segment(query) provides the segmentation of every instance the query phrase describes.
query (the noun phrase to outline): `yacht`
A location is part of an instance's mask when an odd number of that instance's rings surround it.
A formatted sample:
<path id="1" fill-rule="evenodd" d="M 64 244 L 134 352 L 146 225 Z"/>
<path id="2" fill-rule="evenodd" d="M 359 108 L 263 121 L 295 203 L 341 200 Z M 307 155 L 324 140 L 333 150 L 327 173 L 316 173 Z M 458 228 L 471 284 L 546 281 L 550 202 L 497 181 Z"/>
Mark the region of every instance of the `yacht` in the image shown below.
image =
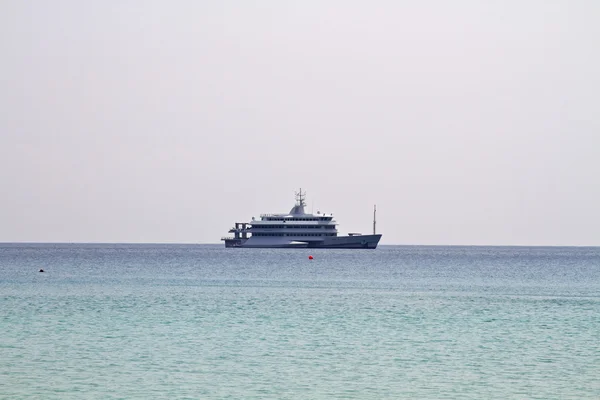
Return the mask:
<path id="1" fill-rule="evenodd" d="M 335 248 L 362 249 L 375 249 L 382 235 L 376 233 L 376 209 L 374 206 L 373 217 L 373 234 L 363 235 L 359 233 L 350 233 L 346 236 L 339 236 L 336 222 L 333 218 L 333 214 L 326 214 L 319 211 L 315 214 L 305 212 L 306 205 L 305 200 L 306 193 L 301 190 L 296 193 L 296 203 L 288 213 L 278 214 L 261 214 L 259 221 L 253 217 L 250 222 L 236 222 L 229 232 L 232 236 L 221 238 L 227 248 Z"/>

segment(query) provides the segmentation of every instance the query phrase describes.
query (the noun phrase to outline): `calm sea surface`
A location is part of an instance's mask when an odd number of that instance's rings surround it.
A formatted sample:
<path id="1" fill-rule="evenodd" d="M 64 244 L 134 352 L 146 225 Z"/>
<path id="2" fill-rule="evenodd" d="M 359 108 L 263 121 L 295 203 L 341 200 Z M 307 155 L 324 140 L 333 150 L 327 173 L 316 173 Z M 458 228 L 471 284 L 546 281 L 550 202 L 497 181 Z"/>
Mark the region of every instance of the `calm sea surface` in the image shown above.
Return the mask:
<path id="1" fill-rule="evenodd" d="M 600 248 L 382 246 L 376 250 L 309 250 L 230 249 L 209 245 L 58 245 L 0 244 L 0 398 L 81 399 L 86 398 L 292 399 L 600 399 Z"/>

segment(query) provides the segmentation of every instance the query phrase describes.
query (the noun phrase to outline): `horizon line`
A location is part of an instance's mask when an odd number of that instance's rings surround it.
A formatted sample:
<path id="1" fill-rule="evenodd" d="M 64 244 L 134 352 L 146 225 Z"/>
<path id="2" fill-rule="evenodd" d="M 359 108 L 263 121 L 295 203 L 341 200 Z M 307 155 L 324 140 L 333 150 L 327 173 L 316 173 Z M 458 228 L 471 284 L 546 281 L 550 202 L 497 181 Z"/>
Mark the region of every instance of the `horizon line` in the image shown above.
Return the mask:
<path id="1" fill-rule="evenodd" d="M 198 245 L 202 246 L 207 245 L 222 245 L 221 242 L 204 243 L 198 242 L 100 242 L 56 241 L 43 242 L 37 241 L 22 241 L 8 242 L 0 241 L 0 245 L 8 245 L 12 244 L 19 245 L 41 245 L 45 244 L 68 245 Z M 598 245 L 550 244 L 469 244 L 422 244 L 384 243 L 377 246 L 381 246 L 430 247 L 600 247 L 600 244 Z"/>

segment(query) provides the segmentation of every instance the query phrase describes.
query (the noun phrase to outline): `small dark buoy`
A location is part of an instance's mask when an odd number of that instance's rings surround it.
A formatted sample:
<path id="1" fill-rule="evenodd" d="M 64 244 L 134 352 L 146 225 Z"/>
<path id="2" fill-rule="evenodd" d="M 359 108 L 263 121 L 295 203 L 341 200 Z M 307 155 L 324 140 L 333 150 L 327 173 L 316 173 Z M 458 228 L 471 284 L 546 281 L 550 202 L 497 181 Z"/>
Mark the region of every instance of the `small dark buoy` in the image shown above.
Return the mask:
<path id="1" fill-rule="evenodd" d="M 313 260 L 313 256 L 311 255 L 308 256 L 309 260 Z"/>
<path id="2" fill-rule="evenodd" d="M 44 272 L 44 270 L 42 269 L 40 269 L 39 272 Z"/>

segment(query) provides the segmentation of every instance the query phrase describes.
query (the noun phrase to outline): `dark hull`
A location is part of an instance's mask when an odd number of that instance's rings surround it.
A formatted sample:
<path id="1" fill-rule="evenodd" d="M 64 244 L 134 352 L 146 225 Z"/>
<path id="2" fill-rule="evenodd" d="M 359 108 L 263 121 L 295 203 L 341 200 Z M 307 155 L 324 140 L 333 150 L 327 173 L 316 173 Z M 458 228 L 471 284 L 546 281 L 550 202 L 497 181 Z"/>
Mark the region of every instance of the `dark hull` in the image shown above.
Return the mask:
<path id="1" fill-rule="evenodd" d="M 374 235 L 344 236 L 331 237 L 320 241 L 309 241 L 303 242 L 282 240 L 278 241 L 260 238 L 240 239 L 231 239 L 225 240 L 225 247 L 232 248 L 305 248 L 328 249 L 375 249 L 382 235 L 378 234 Z"/>

